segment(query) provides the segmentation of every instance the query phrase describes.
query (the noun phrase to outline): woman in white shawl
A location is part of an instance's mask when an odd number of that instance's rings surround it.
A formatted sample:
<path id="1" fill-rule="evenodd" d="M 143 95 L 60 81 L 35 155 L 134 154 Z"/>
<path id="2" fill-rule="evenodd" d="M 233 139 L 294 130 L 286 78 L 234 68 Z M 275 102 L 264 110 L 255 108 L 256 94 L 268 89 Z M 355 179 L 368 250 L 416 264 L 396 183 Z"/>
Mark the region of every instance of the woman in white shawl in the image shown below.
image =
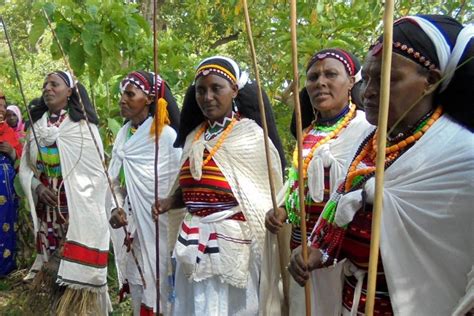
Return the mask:
<path id="1" fill-rule="evenodd" d="M 280 255 L 288 254 L 284 261 L 288 263 L 290 251 L 301 245 L 301 239 L 306 240 L 323 209 L 338 180 L 344 175 L 347 162 L 351 157 L 354 145 L 361 141 L 370 129 L 370 124 L 366 121 L 364 112 L 356 110 L 356 106 L 352 101 L 352 95 L 357 96 L 358 83 L 360 79 L 360 62 L 355 56 L 344 50 L 336 48 L 317 51 L 309 61 L 306 69 L 306 84 L 300 93 L 304 134 L 303 151 L 305 188 L 306 224 L 309 228 L 308 235 L 302 238 L 300 230 L 299 203 L 297 148 L 295 148 L 292 163 L 284 190 L 280 196 L 285 196 L 280 209 L 268 211 L 266 218 L 266 228 L 273 233 L 278 233 L 283 226 L 285 220 L 292 224 L 291 238 L 289 243 L 280 245 Z M 304 315 L 305 307 L 304 290 L 290 279 L 288 300 L 290 315 Z M 296 136 L 296 123 L 294 113 L 291 126 L 292 133 Z M 272 262 L 278 262 L 277 255 Z"/>
<path id="2" fill-rule="evenodd" d="M 160 213 L 185 205 L 187 213 L 181 225 L 174 253 L 176 260 L 176 300 L 173 311 L 173 315 L 256 315 L 259 310 L 259 278 L 265 232 L 264 223 L 265 212 L 271 207 L 271 200 L 260 115 L 258 109 L 256 84 L 249 83 L 247 74 L 241 72 L 235 61 L 225 57 L 216 56 L 201 61 L 196 72 L 195 83 L 189 87 L 185 97 L 176 145 L 184 147 L 179 180 L 179 186 L 169 198 L 160 201 L 158 208 Z M 280 156 L 282 152 L 269 102 L 265 97 L 266 112 L 269 128 L 272 171 L 278 190 L 282 184 Z"/>
<path id="3" fill-rule="evenodd" d="M 47 75 L 43 85 L 43 92 L 39 105 L 31 110 L 33 125 L 37 138 L 39 149 L 36 143 L 31 128 L 28 134 L 19 170 L 20 179 L 33 219 L 38 255 L 28 277 L 33 278 L 39 289 L 48 291 L 32 299 L 33 304 L 43 305 L 46 311 L 37 310 L 36 305 L 29 306 L 35 313 L 74 314 L 93 313 L 99 315 L 106 315 L 110 305 L 107 292 L 107 270 L 109 243 L 109 233 L 106 214 L 103 202 L 106 192 L 107 182 L 102 166 L 103 151 L 101 139 L 97 127 L 98 119 L 84 87 L 67 72 L 57 71 Z M 81 101 L 84 105 L 89 123 L 88 127 L 82 110 Z M 55 258 L 60 258 L 59 271 L 55 265 Z"/>
<path id="4" fill-rule="evenodd" d="M 168 243 L 168 218 L 167 213 L 159 218 L 159 247 L 160 311 L 156 310 L 157 289 L 156 284 L 156 235 L 155 226 L 149 211 L 155 199 L 155 164 L 158 163 L 158 196 L 162 198 L 166 197 L 178 173 L 181 149 L 172 147 L 177 135 L 174 129 L 178 127 L 179 111 L 171 91 L 159 75 L 142 71 L 133 71 L 121 81 L 120 113 L 127 121 L 120 130 L 114 144 L 109 172 L 114 184 L 114 189 L 119 205 L 115 205 L 112 195 L 107 196 L 107 209 L 111 211 L 110 223 L 113 229 L 112 236 L 122 293 L 128 290 L 132 297 L 133 315 L 169 314 L 169 303 L 167 299 L 169 294 L 168 269 L 170 254 Z M 158 161 L 155 161 L 155 118 L 160 122 L 160 115 L 164 115 L 161 121 L 166 125 L 159 127 Z M 129 248 L 134 250 L 146 284 L 144 284 Z M 126 244 L 124 231 L 121 227 L 126 225 L 131 243 Z M 157 106 L 165 106 L 164 100 L 167 104 L 165 113 L 155 111 Z"/>
<path id="5" fill-rule="evenodd" d="M 403 17 L 394 23 L 390 96 L 388 124 L 389 128 L 383 201 L 379 268 L 375 304 L 375 315 L 464 315 L 474 308 L 474 233 L 473 193 L 474 189 L 474 111 L 472 82 L 474 78 L 474 64 L 473 27 L 464 27 L 452 18 L 446 16 L 429 15 Z M 316 311 L 323 315 L 357 314 L 365 311 L 365 285 L 371 233 L 371 205 L 374 199 L 375 143 L 375 130 L 359 145 L 344 180 L 328 202 L 313 231 L 308 264 L 303 264 L 299 250 L 294 251 L 289 269 L 297 282 L 303 285 L 309 277 L 309 272 L 316 269 L 312 279 L 314 288 L 322 296 L 316 304 Z M 363 69 L 363 98 L 368 121 L 376 125 L 379 105 L 382 38 L 370 50 Z M 328 271 L 339 271 L 339 278 L 327 279 Z M 345 258 L 345 263 L 335 264 Z"/>

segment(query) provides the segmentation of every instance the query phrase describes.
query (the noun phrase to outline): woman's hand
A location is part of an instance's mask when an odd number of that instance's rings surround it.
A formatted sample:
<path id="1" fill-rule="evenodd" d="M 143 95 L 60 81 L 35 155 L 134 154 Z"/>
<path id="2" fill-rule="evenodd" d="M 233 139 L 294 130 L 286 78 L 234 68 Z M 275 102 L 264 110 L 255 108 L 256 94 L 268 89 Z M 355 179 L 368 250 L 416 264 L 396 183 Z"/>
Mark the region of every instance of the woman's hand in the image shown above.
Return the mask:
<path id="1" fill-rule="evenodd" d="M 0 142 L 0 152 L 7 154 L 12 160 L 15 160 L 16 156 L 16 154 L 15 149 L 7 142 L 4 141 Z"/>
<path id="2" fill-rule="evenodd" d="M 163 214 L 167 212 L 171 209 L 173 208 L 174 200 L 174 196 L 173 196 L 163 199 L 159 199 L 157 203 L 153 203 L 152 208 L 152 216 L 154 221 L 156 222 L 158 218 L 159 214 Z"/>
<path id="3" fill-rule="evenodd" d="M 114 208 L 111 213 L 111 217 L 109 221 L 109 222 L 112 227 L 112 228 L 117 229 L 127 225 L 128 224 L 126 212 L 121 208 Z"/>
<path id="4" fill-rule="evenodd" d="M 310 272 L 315 269 L 321 266 L 321 259 L 322 255 L 319 249 L 313 248 L 309 246 L 307 247 L 308 253 L 308 260 L 307 264 L 304 262 L 302 254 L 302 249 L 301 245 L 292 251 L 289 267 L 288 265 L 288 270 L 294 279 L 299 285 L 303 287 L 306 283 L 310 276 Z"/>
<path id="5" fill-rule="evenodd" d="M 38 197 L 39 201 L 51 207 L 56 207 L 57 205 L 57 200 L 56 202 L 57 197 L 56 193 L 41 183 L 37 186 L 35 191 Z"/>
<path id="6" fill-rule="evenodd" d="M 272 209 L 267 212 L 265 218 L 265 226 L 271 233 L 276 234 L 278 233 L 283 226 L 284 222 L 287 218 L 287 214 L 285 209 L 281 207 L 280 207 L 276 209 Z"/>

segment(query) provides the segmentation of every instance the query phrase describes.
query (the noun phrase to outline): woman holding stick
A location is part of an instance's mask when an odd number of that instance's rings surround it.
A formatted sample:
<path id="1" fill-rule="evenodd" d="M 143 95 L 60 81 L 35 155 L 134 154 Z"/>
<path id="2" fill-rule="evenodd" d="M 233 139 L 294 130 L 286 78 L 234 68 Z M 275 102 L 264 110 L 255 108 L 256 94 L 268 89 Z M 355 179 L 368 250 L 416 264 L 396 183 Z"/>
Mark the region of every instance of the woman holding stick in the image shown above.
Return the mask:
<path id="1" fill-rule="evenodd" d="M 391 80 L 388 125 L 388 138 L 381 233 L 381 249 L 375 306 L 375 314 L 426 315 L 466 314 L 472 308 L 474 247 L 473 230 L 474 216 L 472 212 L 474 167 L 474 117 L 473 104 L 474 54 L 472 26 L 464 27 L 453 19 L 446 16 L 428 15 L 401 18 L 394 23 Z M 313 270 L 322 275 L 331 270 L 337 270 L 341 276 L 323 284 L 315 275 L 312 287 L 317 291 L 336 294 L 333 301 L 319 301 L 335 314 L 363 312 L 365 303 L 365 276 L 368 262 L 371 227 L 371 204 L 374 198 L 375 130 L 359 145 L 345 178 L 327 204 L 312 233 L 308 264 L 304 264 L 298 250 L 293 253 L 289 270 L 298 283 L 304 284 Z M 370 49 L 363 71 L 363 97 L 368 121 L 376 126 L 378 117 L 382 43 L 380 38 Z M 335 264 L 345 258 L 344 264 Z"/>
<path id="2" fill-rule="evenodd" d="M 350 158 L 354 145 L 358 143 L 371 125 L 366 121 L 364 112 L 356 110 L 356 105 L 352 103 L 352 90 L 360 79 L 360 63 L 356 57 L 347 51 L 337 48 L 332 49 L 324 49 L 315 53 L 308 63 L 306 74 L 306 84 L 300 93 L 304 134 L 303 147 L 306 217 L 307 227 L 313 228 L 335 186 L 336 181 L 340 179 L 346 170 L 344 167 Z M 293 163 L 290 169 L 286 186 L 285 201 L 280 209 L 269 211 L 266 216 L 266 228 L 273 233 L 278 233 L 285 220 L 292 224 L 291 243 L 280 247 L 288 247 L 293 250 L 301 244 L 301 239 L 306 240 L 308 236 L 301 237 L 299 224 L 298 173 L 297 148 L 293 155 Z M 290 280 L 289 309 L 290 314 L 304 314 L 304 291 L 295 283 Z M 296 135 L 295 116 L 294 113 L 291 127 L 292 133 Z"/>
<path id="3" fill-rule="evenodd" d="M 20 179 L 33 219 L 38 255 L 34 264 L 30 271 L 30 276 L 35 278 L 30 308 L 37 313 L 53 311 L 57 315 L 91 313 L 105 316 L 111 307 L 107 292 L 107 265 L 109 245 L 109 232 L 104 202 L 107 184 L 98 150 L 103 153 L 102 144 L 97 126 L 98 118 L 83 85 L 78 82 L 68 72 L 56 71 L 46 75 L 39 105 L 31 109 L 32 127 L 36 132 L 39 149 L 36 145 L 33 133 L 29 132 L 20 166 Z M 87 124 L 90 124 L 93 135 L 88 131 Z M 83 104 L 86 114 L 82 109 Z"/>
<path id="4" fill-rule="evenodd" d="M 127 120 L 118 133 L 113 147 L 109 173 L 113 180 L 114 190 L 120 205 L 116 206 L 111 196 L 108 196 L 106 203 L 111 212 L 110 224 L 113 229 L 112 237 L 121 286 L 121 293 L 127 292 L 131 294 L 134 315 L 169 314 L 169 304 L 167 299 L 169 294 L 168 269 L 170 254 L 168 243 L 168 213 L 159 217 L 160 249 L 159 263 L 160 267 L 160 281 L 161 311 L 154 310 L 156 303 L 156 286 L 151 280 L 156 280 L 155 225 L 148 212 L 155 199 L 153 189 L 155 180 L 154 176 L 155 158 L 155 116 L 165 115 L 165 126 L 158 127 L 159 136 L 158 179 L 159 195 L 164 198 L 169 192 L 178 172 L 181 149 L 172 147 L 177 137 L 173 127 L 177 129 L 179 125 L 179 109 L 169 88 L 161 77 L 145 71 L 135 71 L 128 74 L 121 82 L 120 114 Z M 147 284 L 142 282 L 137 266 L 129 250 L 133 247 Z M 166 113 L 157 113 L 156 108 L 159 102 L 167 102 Z M 127 226 L 131 244 L 126 244 L 123 226 Z"/>
<path id="5" fill-rule="evenodd" d="M 155 212 L 164 213 L 170 209 L 185 206 L 188 212 L 182 222 L 174 252 L 177 263 L 176 272 L 176 301 L 174 307 L 174 315 L 257 315 L 259 310 L 259 279 L 265 231 L 264 222 L 265 211 L 271 207 L 271 200 L 264 148 L 263 132 L 258 108 L 256 84 L 248 82 L 247 74 L 241 72 L 235 61 L 227 57 L 215 56 L 201 61 L 196 72 L 195 81 L 189 88 L 185 97 L 176 145 L 184 147 L 178 189 L 168 198 L 160 201 Z M 266 97 L 265 104 L 269 128 L 272 170 L 277 188 L 281 187 L 281 145 L 277 135 L 270 105 Z"/>

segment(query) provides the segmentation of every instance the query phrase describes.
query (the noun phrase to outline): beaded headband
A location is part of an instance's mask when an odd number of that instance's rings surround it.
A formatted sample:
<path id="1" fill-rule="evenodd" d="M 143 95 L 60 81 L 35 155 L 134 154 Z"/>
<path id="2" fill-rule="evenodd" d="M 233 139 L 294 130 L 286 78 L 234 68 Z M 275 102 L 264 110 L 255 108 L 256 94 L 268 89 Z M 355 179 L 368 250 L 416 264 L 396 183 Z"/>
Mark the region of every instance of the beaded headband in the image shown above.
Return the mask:
<path id="1" fill-rule="evenodd" d="M 337 60 L 341 62 L 350 76 L 354 76 L 355 74 L 355 67 L 353 62 L 351 58 L 346 54 L 342 51 L 340 51 L 340 54 L 333 51 L 323 51 L 325 52 L 318 53 L 313 56 L 308 63 L 307 71 L 316 61 L 325 59 L 326 58 L 332 58 Z"/>
<path id="2" fill-rule="evenodd" d="M 155 90 L 154 86 L 150 85 L 149 81 L 147 80 L 145 76 L 140 73 L 135 71 L 131 73 L 121 82 L 120 87 L 120 91 L 123 93 L 129 84 L 131 84 L 135 86 L 144 92 L 148 96 L 155 96 Z M 158 75 L 156 76 L 157 84 L 157 91 L 161 88 L 163 81 L 161 77 Z M 151 73 L 154 79 L 156 74 Z"/>
<path id="3" fill-rule="evenodd" d="M 430 60 L 414 49 L 404 44 L 397 41 L 393 43 L 393 47 L 396 51 L 396 52 L 401 54 L 416 62 L 424 67 L 428 69 L 434 69 L 438 67 Z M 379 54 L 382 51 L 383 45 L 380 41 L 377 41 L 370 49 L 372 55 L 375 56 Z"/>
<path id="4" fill-rule="evenodd" d="M 235 76 L 228 70 L 226 68 L 216 64 L 207 64 L 209 65 L 200 66 L 196 72 L 195 80 L 200 77 L 202 76 L 206 76 L 213 72 L 221 76 L 223 76 L 233 84 L 237 84 L 237 80 Z"/>
<path id="5" fill-rule="evenodd" d="M 71 74 L 67 71 L 55 71 L 50 73 L 45 77 L 47 77 L 53 74 L 59 76 L 65 83 L 69 88 L 73 88 L 74 87 L 76 82 L 74 80 Z"/>

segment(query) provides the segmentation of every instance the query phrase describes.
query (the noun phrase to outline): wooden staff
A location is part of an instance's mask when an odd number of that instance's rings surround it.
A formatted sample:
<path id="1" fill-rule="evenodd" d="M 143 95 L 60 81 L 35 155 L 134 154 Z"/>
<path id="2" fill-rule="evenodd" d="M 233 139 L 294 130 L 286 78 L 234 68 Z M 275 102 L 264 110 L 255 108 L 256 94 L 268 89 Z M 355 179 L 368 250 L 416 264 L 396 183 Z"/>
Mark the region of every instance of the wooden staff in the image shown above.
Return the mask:
<path id="1" fill-rule="evenodd" d="M 381 83 L 380 82 L 381 92 L 379 106 L 377 137 L 377 150 L 375 180 L 375 194 L 373 208 L 373 215 L 371 233 L 371 238 L 367 289 L 368 291 L 365 311 L 366 315 L 373 315 L 376 286 L 377 269 L 379 252 L 380 236 L 380 226 L 383 201 L 383 187 L 387 125 L 389 105 L 390 89 L 390 78 L 392 54 L 393 28 L 393 11 L 394 7 L 393 0 L 386 0 L 385 4 L 384 21 L 383 50 L 382 60 Z"/>
<path id="2" fill-rule="evenodd" d="M 157 84 L 158 72 L 157 47 L 156 15 L 156 2 L 158 1 L 153 1 L 153 50 L 154 80 L 155 102 L 155 116 L 159 115 L 158 106 L 158 88 Z M 155 261 L 156 265 L 156 278 L 155 282 L 156 286 L 156 315 L 160 315 L 160 271 L 159 266 L 160 258 L 159 253 L 160 249 L 159 244 L 159 212 L 157 218 L 155 222 L 155 247 L 156 257 Z M 155 154 L 154 177 L 154 185 L 155 205 L 158 205 L 158 188 L 158 173 L 159 151 L 159 121 L 157 117 L 154 120 Z M 164 89 L 163 85 L 160 89 Z M 162 85 L 165 84 L 163 80 Z"/>
<path id="3" fill-rule="evenodd" d="M 306 218 L 304 192 L 304 176 L 302 152 L 303 143 L 302 126 L 301 112 L 299 96 L 299 79 L 298 66 L 297 53 L 296 12 L 296 0 L 291 0 L 290 5 L 290 16 L 291 36 L 292 56 L 293 78 L 294 83 L 293 92 L 296 121 L 297 144 L 298 160 L 298 184 L 300 208 L 300 221 L 302 254 L 304 262 L 308 263 L 307 244 L 307 237 Z M 311 304 L 310 283 L 308 279 L 305 285 L 305 293 L 306 315 L 311 316 Z"/>
<path id="4" fill-rule="evenodd" d="M 39 144 L 37 138 L 33 122 L 30 110 L 27 103 L 22 84 L 18 69 L 16 63 L 16 59 L 13 50 L 13 46 L 10 40 L 6 23 L 0 15 L 0 22 L 3 26 L 4 31 L 8 47 L 11 55 L 16 77 L 19 85 L 19 89 L 21 94 L 24 106 L 30 122 L 30 126 L 33 136 L 36 145 L 38 150 L 38 154 L 41 161 L 44 161 L 42 155 Z"/>
<path id="5" fill-rule="evenodd" d="M 79 98 L 79 102 L 90 134 L 102 164 L 103 170 L 106 176 L 108 183 L 109 188 L 111 192 L 114 202 L 117 208 L 120 208 L 117 198 L 114 191 L 105 160 L 102 156 L 97 141 L 94 136 L 93 132 L 90 126 L 90 124 L 80 92 L 76 84 L 74 87 L 77 93 Z M 45 10 L 42 9 L 45 16 L 50 29 L 55 40 L 61 52 L 63 59 L 68 70 L 74 79 L 74 74 L 69 62 L 57 35 L 55 32 L 50 19 Z M 126 240 L 128 245 L 130 245 L 130 250 L 143 284 L 143 287 L 146 288 L 146 282 L 144 277 L 143 272 L 137 258 L 133 248 L 131 242 L 128 232 L 125 226 L 122 227 L 124 231 Z"/>
<path id="6" fill-rule="evenodd" d="M 264 141 L 268 175 L 271 197 L 274 211 L 278 209 L 278 205 L 276 199 L 275 188 L 272 170 L 272 166 L 269 147 L 268 127 L 266 117 L 266 112 L 263 100 L 262 90 L 258 67 L 253 39 L 250 19 L 248 9 L 247 1 L 243 0 L 243 6 L 245 17 L 246 26 L 252 61 L 258 89 L 258 98 L 259 110 L 261 114 L 263 133 L 264 131 Z M 288 280 L 285 276 L 284 269 L 286 268 L 286 264 L 282 264 L 282 257 L 280 254 L 280 264 L 283 286 L 285 306 L 288 306 Z"/>

